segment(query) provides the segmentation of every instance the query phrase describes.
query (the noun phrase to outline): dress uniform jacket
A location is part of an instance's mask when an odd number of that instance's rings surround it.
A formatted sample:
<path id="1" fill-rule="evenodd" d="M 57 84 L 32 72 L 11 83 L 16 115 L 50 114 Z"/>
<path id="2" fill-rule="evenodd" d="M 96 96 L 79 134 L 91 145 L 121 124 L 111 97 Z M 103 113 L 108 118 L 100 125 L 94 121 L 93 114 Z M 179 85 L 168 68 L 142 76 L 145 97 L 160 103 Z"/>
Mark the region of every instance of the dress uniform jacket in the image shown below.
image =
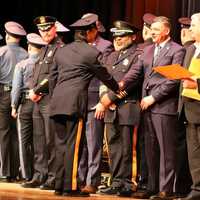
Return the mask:
<path id="1" fill-rule="evenodd" d="M 99 56 L 99 51 L 98 51 L 84 42 L 76 41 L 58 50 L 56 54 L 55 59 L 58 69 L 54 68 L 50 79 L 52 87 L 55 86 L 52 97 L 51 102 L 51 116 L 58 115 L 74 115 L 80 117 L 84 117 L 87 112 L 87 104 L 88 96 L 87 91 L 90 80 L 92 79 L 94 75 L 110 87 L 115 91 L 117 91 L 118 87 L 116 83 L 112 77 L 108 74 L 106 69 L 100 65 L 97 61 L 97 57 Z M 60 71 L 58 77 L 56 77 L 57 73 L 56 70 Z M 79 57 L 77 53 L 81 54 Z M 58 98 L 59 100 L 59 105 L 58 102 Z"/>
<path id="2" fill-rule="evenodd" d="M 104 121 L 107 123 L 113 123 L 116 119 L 117 118 L 119 124 L 122 125 L 135 125 L 139 123 L 140 115 L 140 111 L 138 101 L 140 97 L 140 92 L 142 79 L 140 83 L 139 85 L 139 80 L 137 80 L 138 84 L 138 88 L 129 92 L 128 96 L 122 100 L 117 102 L 117 106 L 116 110 L 112 111 L 108 109 L 106 112 Z M 137 47 L 138 46 L 134 44 L 123 52 L 116 51 L 110 54 L 105 62 L 106 67 L 107 66 L 109 73 L 113 75 L 114 78 L 118 81 L 120 81 L 134 64 L 136 63 L 139 57 L 139 56 L 142 52 L 142 50 Z M 114 92 L 110 91 L 109 92 L 111 97 L 113 93 Z"/>

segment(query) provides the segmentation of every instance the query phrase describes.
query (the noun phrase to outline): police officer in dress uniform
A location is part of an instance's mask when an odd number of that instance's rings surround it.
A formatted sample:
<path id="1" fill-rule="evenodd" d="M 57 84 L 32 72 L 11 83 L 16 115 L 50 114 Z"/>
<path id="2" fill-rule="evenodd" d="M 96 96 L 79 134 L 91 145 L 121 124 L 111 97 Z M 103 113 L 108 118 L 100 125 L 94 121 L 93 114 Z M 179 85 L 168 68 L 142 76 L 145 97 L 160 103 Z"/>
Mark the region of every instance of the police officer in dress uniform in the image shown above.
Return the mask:
<path id="1" fill-rule="evenodd" d="M 130 92 L 127 97 L 120 100 L 111 106 L 106 110 L 104 119 L 106 136 L 108 147 L 108 151 L 110 162 L 110 168 L 112 183 L 110 187 L 105 189 L 99 190 L 101 194 L 115 195 L 117 194 L 121 196 L 130 196 L 132 192 L 133 184 L 132 180 L 136 181 L 136 161 L 133 165 L 133 140 L 137 140 L 134 134 L 136 134 L 136 126 L 138 126 L 140 117 L 140 108 L 138 103 L 140 90 L 139 83 L 140 83 L 138 79 L 138 88 Z M 105 66 L 106 65 L 109 72 L 118 81 L 120 81 L 130 68 L 133 65 L 137 62 L 139 56 L 142 52 L 137 46 L 134 42 L 136 38 L 136 34 L 138 31 L 138 29 L 132 25 L 124 21 L 114 21 L 114 27 L 110 30 L 113 34 L 114 39 L 113 40 L 115 51 L 110 54 L 104 61 Z M 95 115 L 97 118 L 101 118 L 103 114 L 102 111 L 104 111 L 103 105 L 100 102 L 97 106 Z M 112 98 L 113 92 L 104 90 L 101 91 L 101 95 L 108 94 Z"/>
<path id="2" fill-rule="evenodd" d="M 55 158 L 54 135 L 53 125 L 49 116 L 50 112 L 49 107 L 50 96 L 48 90 L 48 80 L 49 72 L 53 62 L 54 55 L 57 50 L 61 46 L 60 40 L 57 36 L 55 23 L 57 19 L 51 16 L 38 16 L 34 21 L 38 28 L 41 36 L 44 41 L 48 43 L 41 51 L 39 60 L 36 64 L 34 68 L 33 73 L 30 84 L 31 91 L 30 89 L 29 93 L 30 99 L 35 102 L 33 112 L 33 132 L 34 154 L 34 172 L 32 180 L 21 185 L 24 187 L 39 187 L 42 189 L 54 189 L 55 179 Z"/>
<path id="3" fill-rule="evenodd" d="M 39 35 L 34 33 L 27 34 L 28 50 L 29 57 L 26 59 L 21 61 L 16 65 L 13 78 L 11 95 L 12 117 L 17 118 L 18 139 L 19 141 L 19 150 L 20 166 L 22 178 L 25 180 L 31 180 L 33 173 L 33 137 L 32 133 L 33 129 L 33 121 L 32 117 L 33 109 L 33 103 L 30 99 L 28 93 L 29 95 L 29 79 L 32 74 L 33 69 L 35 65 L 39 58 L 39 54 L 42 47 L 47 44 Z"/>
<path id="4" fill-rule="evenodd" d="M 79 165 L 79 177 L 83 185 L 85 184 L 85 187 L 81 190 L 91 193 L 96 193 L 97 187 L 100 183 L 101 177 L 100 171 L 102 155 L 103 142 L 104 128 L 104 124 L 103 119 L 97 119 L 94 117 L 95 111 L 95 107 L 99 100 L 99 91 L 100 81 L 95 76 L 91 81 L 88 90 L 88 110 L 86 128 L 86 132 L 85 136 L 86 138 L 86 144 L 84 145 L 83 152 Z M 90 34 L 90 37 L 88 41 L 88 44 L 94 47 L 102 53 L 109 54 L 113 49 L 112 43 L 110 41 L 106 40 L 100 36 L 100 33 L 105 32 L 105 29 L 99 20 L 97 15 L 93 13 L 88 13 L 84 15 L 83 14 L 82 19 L 89 20 L 87 19 L 94 21 L 96 26 L 94 26 Z"/>
<path id="5" fill-rule="evenodd" d="M 91 18 L 86 20 L 83 17 L 70 26 L 75 29 L 75 41 L 58 50 L 55 56 L 55 65 L 50 74 L 50 92 L 53 92 L 51 102 L 51 116 L 55 122 L 56 134 L 56 158 L 57 168 L 55 190 L 55 195 L 74 196 L 88 196 L 88 193 L 80 190 L 80 186 L 78 183 L 78 170 L 79 160 L 81 153 L 81 147 L 83 143 L 83 137 L 87 112 L 88 87 L 91 80 L 95 74 L 99 79 L 116 92 L 118 89 L 118 84 L 107 71 L 105 67 L 103 67 L 99 64 L 98 57 L 100 53 L 97 49 L 88 44 L 90 34 L 96 26 L 95 21 Z"/>
<path id="6" fill-rule="evenodd" d="M 0 171 L 0 175 L 2 176 L 2 180 L 9 181 L 13 177 L 17 177 L 19 168 L 18 161 L 18 149 L 14 149 L 18 147 L 18 142 L 16 145 L 17 139 L 17 134 L 15 130 L 12 130 L 12 125 L 14 122 L 11 118 L 11 104 L 10 93 L 11 91 L 13 74 L 15 66 L 18 62 L 24 59 L 28 56 L 27 52 L 23 48 L 18 45 L 22 37 L 26 35 L 26 32 L 23 27 L 19 24 L 13 21 L 5 22 L 5 28 L 6 34 L 5 38 L 6 42 L 6 45 L 0 48 L 0 90 L 0 164 L 1 162 Z M 14 143 L 12 146 L 12 141 Z M 17 159 L 16 161 L 15 155 Z"/>

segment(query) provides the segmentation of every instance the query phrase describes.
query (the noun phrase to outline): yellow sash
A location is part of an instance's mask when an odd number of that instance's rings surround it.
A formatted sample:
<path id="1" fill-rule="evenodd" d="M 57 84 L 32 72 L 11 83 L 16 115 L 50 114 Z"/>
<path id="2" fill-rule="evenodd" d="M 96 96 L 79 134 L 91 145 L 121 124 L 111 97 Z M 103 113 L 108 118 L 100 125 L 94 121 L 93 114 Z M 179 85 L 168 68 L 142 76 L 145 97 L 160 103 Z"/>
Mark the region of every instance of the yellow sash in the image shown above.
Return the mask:
<path id="1" fill-rule="evenodd" d="M 189 71 L 193 73 L 197 76 L 199 77 L 200 75 L 200 59 L 194 58 L 192 58 L 189 68 Z M 182 96 L 183 96 L 197 100 L 200 100 L 200 94 L 198 93 L 198 89 L 188 89 L 184 88 L 182 92 Z"/>

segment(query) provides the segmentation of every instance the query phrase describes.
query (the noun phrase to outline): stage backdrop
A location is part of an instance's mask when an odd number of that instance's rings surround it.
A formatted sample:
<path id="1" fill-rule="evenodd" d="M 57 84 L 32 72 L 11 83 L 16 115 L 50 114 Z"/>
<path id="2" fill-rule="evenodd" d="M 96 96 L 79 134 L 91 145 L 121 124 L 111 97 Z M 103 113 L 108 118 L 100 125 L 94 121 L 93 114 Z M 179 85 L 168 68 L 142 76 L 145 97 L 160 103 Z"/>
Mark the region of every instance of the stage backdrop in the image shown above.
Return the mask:
<path id="1" fill-rule="evenodd" d="M 171 18 L 173 29 L 172 35 L 174 39 L 179 40 L 179 35 L 180 27 L 178 23 L 177 24 L 177 19 L 182 16 L 190 16 L 194 13 L 200 11 L 200 0 L 169 0 L 165 1 L 161 0 L 53 0 L 16 0 L 10 1 L 6 0 L 0 8 L 0 33 L 4 35 L 4 23 L 9 20 L 14 20 L 19 22 L 25 26 L 27 32 L 37 31 L 36 27 L 33 24 L 33 19 L 40 15 L 51 15 L 55 16 L 58 20 L 67 26 L 72 23 L 77 19 L 81 17 L 85 13 L 90 12 L 94 12 L 99 14 L 101 20 L 107 29 L 108 31 L 111 26 L 114 20 L 126 20 L 134 24 L 140 28 L 142 27 L 142 17 L 145 12 L 150 12 L 156 15 L 163 15 Z M 109 31 L 106 33 L 106 37 L 110 38 Z"/>

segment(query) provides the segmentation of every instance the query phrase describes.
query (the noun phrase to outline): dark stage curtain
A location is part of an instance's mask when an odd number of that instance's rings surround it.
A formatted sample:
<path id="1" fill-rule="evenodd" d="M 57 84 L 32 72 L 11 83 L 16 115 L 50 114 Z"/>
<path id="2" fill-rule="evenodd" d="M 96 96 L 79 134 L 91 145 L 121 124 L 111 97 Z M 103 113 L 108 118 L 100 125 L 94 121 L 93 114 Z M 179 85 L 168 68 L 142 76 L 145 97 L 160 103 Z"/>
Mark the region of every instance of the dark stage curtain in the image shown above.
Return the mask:
<path id="1" fill-rule="evenodd" d="M 179 37 L 179 32 L 180 28 L 178 22 L 177 24 L 177 19 L 182 16 L 190 16 L 195 12 L 200 12 L 200 0 L 169 0 L 165 1 L 161 0 L 53 0 L 15 0 L 13 1 L 4 1 L 4 6 L 1 6 L 0 11 L 1 15 L 0 22 L 0 33 L 4 35 L 4 30 L 3 26 L 6 21 L 10 20 L 14 20 L 19 22 L 25 26 L 27 32 L 32 32 L 38 31 L 33 23 L 33 19 L 40 15 L 52 15 L 56 17 L 62 24 L 68 25 L 72 23 L 77 19 L 81 17 L 85 13 L 90 12 L 94 12 L 99 14 L 100 18 L 107 29 L 108 30 L 112 26 L 112 22 L 118 19 L 123 20 L 127 20 L 135 25 L 140 28 L 142 27 L 142 17 L 144 13 L 149 12 L 153 13 L 157 15 L 163 15 L 171 18 L 172 22 L 173 30 L 172 35 L 177 41 Z M 105 36 L 110 38 L 109 30 Z"/>

